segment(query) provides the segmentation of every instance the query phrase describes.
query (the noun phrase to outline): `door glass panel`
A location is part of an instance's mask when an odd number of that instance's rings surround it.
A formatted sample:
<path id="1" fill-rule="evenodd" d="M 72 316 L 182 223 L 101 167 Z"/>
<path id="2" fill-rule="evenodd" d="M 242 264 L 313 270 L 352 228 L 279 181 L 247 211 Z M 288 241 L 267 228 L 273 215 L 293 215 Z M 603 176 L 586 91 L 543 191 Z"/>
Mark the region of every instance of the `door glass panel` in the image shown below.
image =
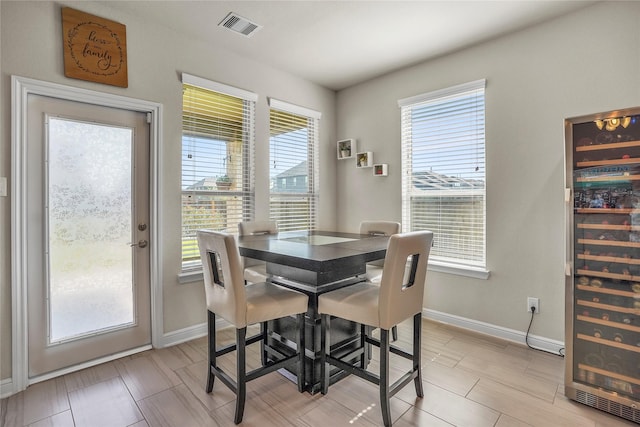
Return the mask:
<path id="1" fill-rule="evenodd" d="M 133 201 L 132 194 L 132 129 L 49 117 L 48 134 L 48 182 L 47 188 L 48 250 L 48 278 L 49 342 L 54 343 L 129 326 L 134 323 L 133 258 L 131 246 Z"/>

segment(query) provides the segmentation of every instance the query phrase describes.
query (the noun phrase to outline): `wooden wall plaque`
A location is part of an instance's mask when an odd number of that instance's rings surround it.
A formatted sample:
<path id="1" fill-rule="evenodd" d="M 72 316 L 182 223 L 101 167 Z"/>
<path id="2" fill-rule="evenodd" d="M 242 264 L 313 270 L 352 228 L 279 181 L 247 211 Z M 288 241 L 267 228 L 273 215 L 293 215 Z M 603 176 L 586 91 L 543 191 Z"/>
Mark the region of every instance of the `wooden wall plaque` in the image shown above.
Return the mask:
<path id="1" fill-rule="evenodd" d="M 63 43 L 64 49 L 64 72 L 67 77 L 124 87 L 128 87 L 126 44 L 126 27 L 122 24 L 85 13 L 65 6 L 62 10 Z"/>

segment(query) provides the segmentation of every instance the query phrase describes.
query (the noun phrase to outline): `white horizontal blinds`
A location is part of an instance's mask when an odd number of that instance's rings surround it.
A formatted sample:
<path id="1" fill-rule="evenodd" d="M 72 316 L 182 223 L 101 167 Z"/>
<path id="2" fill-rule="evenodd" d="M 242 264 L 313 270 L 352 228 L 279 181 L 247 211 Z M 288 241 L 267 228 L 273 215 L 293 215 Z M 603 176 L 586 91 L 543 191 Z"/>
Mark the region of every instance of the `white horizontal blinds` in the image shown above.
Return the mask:
<path id="1" fill-rule="evenodd" d="M 481 80 L 451 88 L 401 100 L 402 163 L 403 224 L 406 231 L 421 230 L 430 230 L 434 232 L 434 246 L 431 252 L 431 259 L 477 267 L 486 267 L 485 174 L 485 81 Z"/>
<path id="2" fill-rule="evenodd" d="M 236 95 L 217 91 L 187 83 L 194 81 L 183 76 L 182 178 L 182 251 L 183 269 L 199 265 L 199 256 L 196 239 L 196 231 L 200 229 L 211 229 L 236 234 L 238 222 L 254 219 L 254 188 L 253 161 L 255 100 L 251 95 L 245 96 L 241 90 L 214 83 L 210 82 L 214 87 Z"/>
<path id="3" fill-rule="evenodd" d="M 279 230 L 283 231 L 294 230 L 312 230 L 316 228 L 316 217 L 318 198 L 318 129 L 320 114 L 314 111 L 291 105 L 270 98 L 270 157 L 269 161 L 270 195 L 270 219 L 277 221 Z"/>

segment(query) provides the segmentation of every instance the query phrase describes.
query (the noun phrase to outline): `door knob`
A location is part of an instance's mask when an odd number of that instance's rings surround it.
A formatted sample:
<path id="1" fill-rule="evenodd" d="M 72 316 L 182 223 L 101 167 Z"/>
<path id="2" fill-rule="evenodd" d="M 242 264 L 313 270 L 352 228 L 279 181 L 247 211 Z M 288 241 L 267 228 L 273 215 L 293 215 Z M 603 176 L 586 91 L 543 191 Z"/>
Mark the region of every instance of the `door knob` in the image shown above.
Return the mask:
<path id="1" fill-rule="evenodd" d="M 146 240 L 141 240 L 137 243 L 130 243 L 130 247 L 137 246 L 141 248 L 145 248 L 148 244 L 148 241 Z"/>

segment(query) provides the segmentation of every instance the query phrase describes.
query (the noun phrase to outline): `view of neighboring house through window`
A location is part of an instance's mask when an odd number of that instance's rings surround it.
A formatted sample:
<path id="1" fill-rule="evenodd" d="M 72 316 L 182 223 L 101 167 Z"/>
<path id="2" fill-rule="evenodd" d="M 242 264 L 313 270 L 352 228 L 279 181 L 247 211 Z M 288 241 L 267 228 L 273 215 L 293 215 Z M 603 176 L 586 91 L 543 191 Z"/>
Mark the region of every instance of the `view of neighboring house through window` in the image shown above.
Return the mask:
<path id="1" fill-rule="evenodd" d="M 320 113 L 270 98 L 270 157 L 269 162 L 270 194 L 270 219 L 277 221 L 279 230 L 312 230 L 316 228 L 316 214 L 318 199 L 318 130 Z"/>
<path id="2" fill-rule="evenodd" d="M 398 101 L 401 109 L 403 224 L 404 231 L 429 230 L 434 231 L 434 243 L 429 261 L 466 268 L 486 269 L 486 212 L 485 157 L 485 80 L 481 80 L 405 99 Z"/>
<path id="3" fill-rule="evenodd" d="M 257 95 L 243 90 L 183 74 L 182 174 L 182 252 L 183 270 L 200 266 L 200 261 L 195 232 L 200 229 L 210 229 L 236 234 L 238 222 L 254 219 L 254 177 L 253 173 L 254 125 L 255 106 Z"/>

